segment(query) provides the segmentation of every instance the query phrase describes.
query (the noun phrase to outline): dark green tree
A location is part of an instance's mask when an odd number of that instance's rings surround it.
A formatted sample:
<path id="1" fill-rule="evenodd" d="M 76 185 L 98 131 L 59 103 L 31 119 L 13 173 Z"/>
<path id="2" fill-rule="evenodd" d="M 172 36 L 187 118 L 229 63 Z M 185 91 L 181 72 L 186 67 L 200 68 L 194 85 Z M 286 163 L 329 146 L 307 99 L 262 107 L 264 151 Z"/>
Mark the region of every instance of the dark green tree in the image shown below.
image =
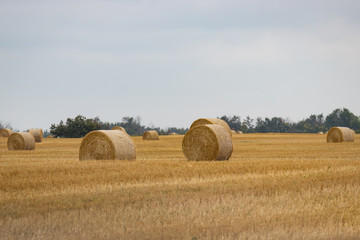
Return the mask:
<path id="1" fill-rule="evenodd" d="M 350 111 L 346 108 L 342 108 L 344 109 L 336 109 L 330 114 L 326 117 L 325 121 L 325 125 L 327 129 L 337 126 L 348 127 L 358 132 L 360 131 L 360 121 L 359 117 L 356 116 Z"/>
<path id="2" fill-rule="evenodd" d="M 98 117 L 93 119 L 86 119 L 83 115 L 79 115 L 73 119 L 72 118 L 68 118 L 65 124 L 61 119 L 60 123 L 58 125 L 54 124 L 51 125 L 50 129 L 50 133 L 54 135 L 55 137 L 74 138 L 84 137 L 85 135 L 91 131 L 97 130 L 101 129 L 101 126 L 100 121 Z"/>
<path id="3" fill-rule="evenodd" d="M 260 132 L 262 133 L 267 132 L 266 124 L 264 120 L 260 117 L 259 116 L 256 120 L 255 132 Z"/>
<path id="4" fill-rule="evenodd" d="M 288 131 L 290 127 L 288 123 L 282 118 L 280 117 L 273 117 L 270 122 L 269 126 L 271 130 L 271 132 L 285 133 L 288 132 Z"/>
<path id="5" fill-rule="evenodd" d="M 121 127 L 125 128 L 128 134 L 131 135 L 142 135 L 145 130 L 145 127 L 143 126 L 141 126 L 140 119 L 139 117 L 135 119 L 136 118 L 130 117 L 124 117 L 123 116 L 122 121 L 120 124 Z"/>
<path id="6" fill-rule="evenodd" d="M 50 129 L 50 133 L 56 137 L 65 137 L 66 133 L 65 134 L 66 128 L 66 127 L 63 122 L 62 119 L 58 125 L 54 124 L 51 124 Z"/>
<path id="7" fill-rule="evenodd" d="M 306 133 L 311 133 L 324 132 L 326 131 L 325 122 L 323 115 L 324 114 L 318 114 L 320 115 L 311 114 L 310 117 L 304 120 L 300 121 L 297 124 L 296 123 L 294 128 L 296 129 L 295 132 Z"/>
<path id="8" fill-rule="evenodd" d="M 183 135 L 188 131 L 188 128 L 181 128 L 171 127 L 167 129 L 167 134 L 175 133 Z"/>
<path id="9" fill-rule="evenodd" d="M 224 120 L 229 125 L 230 129 L 237 131 L 241 131 L 242 129 L 242 125 L 241 121 L 240 116 L 228 116 L 228 117 L 224 115 L 225 116 L 220 117 L 220 119 Z"/>
<path id="10" fill-rule="evenodd" d="M 243 122 L 242 124 L 242 128 L 241 131 L 243 131 L 245 133 L 250 132 L 254 132 L 254 123 L 253 125 L 254 120 L 252 119 L 248 116 L 247 116 Z"/>
<path id="11" fill-rule="evenodd" d="M 273 117 L 272 119 L 266 118 L 263 121 L 260 117 L 258 118 L 257 118 L 255 130 L 257 132 L 262 132 L 264 133 L 269 132 L 273 132 L 284 133 L 289 132 L 290 128 L 290 124 L 280 117 Z"/>

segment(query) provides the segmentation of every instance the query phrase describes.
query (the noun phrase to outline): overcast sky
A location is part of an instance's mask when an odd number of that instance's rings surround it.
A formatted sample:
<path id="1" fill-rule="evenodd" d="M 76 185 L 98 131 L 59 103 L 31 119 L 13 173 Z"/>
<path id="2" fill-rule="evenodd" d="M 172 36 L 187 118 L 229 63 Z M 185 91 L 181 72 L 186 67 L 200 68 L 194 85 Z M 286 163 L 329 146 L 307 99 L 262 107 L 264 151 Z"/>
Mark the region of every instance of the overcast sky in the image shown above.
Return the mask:
<path id="1" fill-rule="evenodd" d="M 128 0 L 120 1 L 102 0 L 4 1 L 0 1 L 0 120 L 10 123 L 16 129 L 40 128 L 49 129 L 50 125 L 80 114 L 88 118 L 99 116 L 102 121 L 118 122 L 125 116 L 140 116 L 144 125 L 166 128 L 170 126 L 187 127 L 197 118 L 230 115 L 257 117 L 283 117 L 293 121 L 298 121 L 312 114 L 328 114 L 337 108 L 346 107 L 356 115 L 360 115 L 360 1 L 334 0 L 264 0 L 260 1 L 194 0 L 169 1 L 163 0 Z"/>

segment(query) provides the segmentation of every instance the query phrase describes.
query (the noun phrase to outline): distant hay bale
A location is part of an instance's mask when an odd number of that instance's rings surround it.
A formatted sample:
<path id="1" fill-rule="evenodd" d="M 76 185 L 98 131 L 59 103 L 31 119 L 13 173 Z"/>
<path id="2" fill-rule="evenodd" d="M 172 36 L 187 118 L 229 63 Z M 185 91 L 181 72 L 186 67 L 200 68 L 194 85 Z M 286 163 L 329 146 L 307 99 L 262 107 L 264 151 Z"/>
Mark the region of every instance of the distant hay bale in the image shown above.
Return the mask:
<path id="1" fill-rule="evenodd" d="M 54 135 L 49 134 L 47 137 L 48 138 L 54 138 Z"/>
<path id="2" fill-rule="evenodd" d="M 99 130 L 97 131 L 93 131 L 87 134 L 83 139 L 80 146 L 79 153 L 79 160 L 136 160 L 136 152 L 135 145 L 133 141 L 130 136 L 122 131 L 104 130 Z"/>
<path id="3" fill-rule="evenodd" d="M 222 126 L 232 137 L 232 133 L 230 128 L 226 122 L 224 120 L 215 118 L 200 118 L 193 122 L 191 126 L 190 125 L 190 129 L 196 126 L 208 124 L 216 124 Z"/>
<path id="4" fill-rule="evenodd" d="M 231 133 L 234 134 L 232 135 L 237 134 L 235 130 L 231 130 Z"/>
<path id="5" fill-rule="evenodd" d="M 11 129 L 0 129 L 0 137 L 9 137 L 13 132 Z"/>
<path id="6" fill-rule="evenodd" d="M 237 134 L 243 134 L 243 132 L 241 131 L 236 131 Z"/>
<path id="7" fill-rule="evenodd" d="M 205 125 L 201 125 L 191 128 L 185 135 L 182 142 L 182 146 L 183 152 L 187 159 L 190 160 L 200 161 L 203 160 L 207 161 L 218 160 L 227 160 L 231 157 L 233 150 L 233 146 L 231 137 L 228 133 L 222 126 L 215 124 L 207 124 Z"/>
<path id="8" fill-rule="evenodd" d="M 155 130 L 151 130 L 149 131 L 145 131 L 142 137 L 143 140 L 159 140 L 159 136 L 157 131 Z"/>
<path id="9" fill-rule="evenodd" d="M 352 129 L 345 127 L 333 127 L 328 131 L 327 138 L 327 142 L 353 142 L 354 140 L 355 133 Z"/>
<path id="10" fill-rule="evenodd" d="M 173 133 L 170 133 L 170 135 L 179 135 L 179 134 L 175 132 L 171 132 Z"/>
<path id="11" fill-rule="evenodd" d="M 120 126 L 115 126 L 111 129 L 114 130 L 124 131 L 126 134 L 126 132 L 125 128 L 124 128 Z"/>
<path id="12" fill-rule="evenodd" d="M 31 134 L 34 136 L 36 142 L 42 142 L 43 138 L 43 133 L 42 129 L 30 129 L 29 132 Z"/>
<path id="13" fill-rule="evenodd" d="M 11 134 L 8 139 L 7 144 L 8 150 L 34 150 L 35 148 L 35 139 L 33 135 L 27 132 L 20 132 Z"/>
<path id="14" fill-rule="evenodd" d="M 319 134 L 325 134 L 321 131 L 319 132 L 317 133 Z"/>

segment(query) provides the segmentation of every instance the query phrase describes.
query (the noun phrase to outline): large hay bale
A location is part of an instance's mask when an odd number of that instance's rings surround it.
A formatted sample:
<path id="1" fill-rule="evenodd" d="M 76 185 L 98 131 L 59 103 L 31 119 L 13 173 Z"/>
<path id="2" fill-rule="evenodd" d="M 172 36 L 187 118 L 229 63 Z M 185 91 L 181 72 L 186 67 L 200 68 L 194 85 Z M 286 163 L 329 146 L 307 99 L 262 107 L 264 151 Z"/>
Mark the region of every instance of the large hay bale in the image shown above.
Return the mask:
<path id="1" fill-rule="evenodd" d="M 7 144 L 8 150 L 34 150 L 35 148 L 35 139 L 33 135 L 27 132 L 20 132 L 11 134 L 8 139 Z"/>
<path id="2" fill-rule="evenodd" d="M 126 132 L 125 128 L 124 128 L 120 126 L 115 126 L 111 129 L 114 130 L 124 131 L 126 134 Z"/>
<path id="3" fill-rule="evenodd" d="M 157 131 L 155 130 L 151 130 L 149 131 L 145 131 L 142 137 L 143 140 L 159 140 L 159 136 Z"/>
<path id="4" fill-rule="evenodd" d="M 0 129 L 0 137 L 9 137 L 13 132 L 11 129 Z"/>
<path id="5" fill-rule="evenodd" d="M 185 135 L 182 142 L 182 148 L 184 154 L 188 160 L 194 160 L 198 161 L 203 160 L 209 161 L 214 160 L 228 160 L 232 154 L 233 150 L 233 146 L 231 137 L 228 133 L 222 126 L 215 124 L 207 124 L 205 125 L 201 125 L 191 128 Z"/>
<path id="6" fill-rule="evenodd" d="M 87 134 L 83 139 L 80 146 L 79 155 L 79 160 L 136 160 L 136 152 L 135 145 L 131 137 L 122 131 L 104 130 L 99 130 L 97 131 L 93 131 Z"/>
<path id="7" fill-rule="evenodd" d="M 345 127 L 333 127 L 328 131 L 327 136 L 327 142 L 353 142 L 354 140 L 355 133 L 352 129 Z"/>
<path id="8" fill-rule="evenodd" d="M 29 132 L 31 134 L 34 136 L 36 142 L 42 142 L 43 138 L 43 133 L 42 129 L 30 129 Z"/>
<path id="9" fill-rule="evenodd" d="M 226 122 L 224 120 L 215 118 L 201 118 L 194 121 L 190 127 L 190 129 L 197 126 L 201 125 L 210 124 L 216 124 L 222 126 L 232 137 L 232 132 L 230 128 Z"/>

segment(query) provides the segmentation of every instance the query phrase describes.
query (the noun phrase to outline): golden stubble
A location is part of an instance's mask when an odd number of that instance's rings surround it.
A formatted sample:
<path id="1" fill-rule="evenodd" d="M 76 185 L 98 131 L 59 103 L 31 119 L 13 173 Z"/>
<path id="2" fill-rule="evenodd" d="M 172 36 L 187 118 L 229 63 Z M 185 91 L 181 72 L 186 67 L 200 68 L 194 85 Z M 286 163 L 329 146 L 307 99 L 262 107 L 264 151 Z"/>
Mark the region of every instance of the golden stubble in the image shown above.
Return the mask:
<path id="1" fill-rule="evenodd" d="M 244 134 L 233 136 L 234 151 L 229 161 L 213 162 L 194 162 L 186 160 L 181 150 L 182 136 L 160 136 L 160 141 L 144 141 L 139 137 L 133 137 L 137 150 L 137 161 L 93 161 L 79 162 L 78 157 L 81 139 L 46 139 L 36 145 L 35 151 L 7 151 L 6 138 L 0 139 L 0 239 L 120 239 L 190 239 L 194 238 L 203 239 L 356 239 L 360 233 L 360 139 L 357 134 L 353 143 L 326 143 L 326 136 L 315 134 Z"/>

